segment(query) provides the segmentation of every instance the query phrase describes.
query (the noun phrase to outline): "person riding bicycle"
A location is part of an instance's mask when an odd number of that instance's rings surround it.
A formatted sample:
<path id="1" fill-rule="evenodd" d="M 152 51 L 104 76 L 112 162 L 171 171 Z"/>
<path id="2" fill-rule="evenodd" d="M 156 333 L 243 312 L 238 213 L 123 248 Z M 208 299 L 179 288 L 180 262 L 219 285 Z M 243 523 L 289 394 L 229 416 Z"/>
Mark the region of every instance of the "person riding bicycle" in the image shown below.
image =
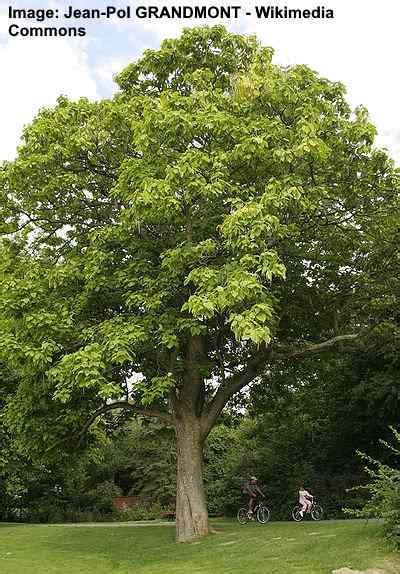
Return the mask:
<path id="1" fill-rule="evenodd" d="M 264 493 L 260 490 L 258 478 L 254 476 L 250 476 L 246 482 L 243 487 L 243 492 L 249 496 L 249 501 L 248 506 L 249 514 L 253 514 L 253 509 L 258 497 L 260 496 L 265 499 Z"/>
<path id="2" fill-rule="evenodd" d="M 299 503 L 302 507 L 300 513 L 301 516 L 303 517 L 304 512 L 310 512 L 312 507 L 313 501 L 313 495 L 306 490 L 305 489 L 303 485 L 302 484 L 299 488 Z"/>

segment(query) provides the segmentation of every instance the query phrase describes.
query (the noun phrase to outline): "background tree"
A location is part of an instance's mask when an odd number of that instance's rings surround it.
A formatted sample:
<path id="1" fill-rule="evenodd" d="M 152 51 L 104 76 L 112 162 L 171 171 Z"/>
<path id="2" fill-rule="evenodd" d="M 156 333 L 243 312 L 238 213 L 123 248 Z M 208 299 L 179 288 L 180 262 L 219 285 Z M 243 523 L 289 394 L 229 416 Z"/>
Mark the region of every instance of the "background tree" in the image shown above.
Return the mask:
<path id="1" fill-rule="evenodd" d="M 325 80 L 304 66 L 283 69 L 271 63 L 272 49 L 261 47 L 255 38 L 229 34 L 223 27 L 188 29 L 176 40 L 164 41 L 159 51 L 149 51 L 117 77 L 120 90 L 113 99 L 94 103 L 60 98 L 55 108 L 43 110 L 26 130 L 16 161 L 4 164 L 0 178 L 3 231 L 9 238 L 3 245 L 0 277 L 1 357 L 17 375 L 18 387 L 7 407 L 7 419 L 19 448 L 37 457 L 50 456 L 49 444 L 76 449 L 76 435 L 83 426 L 94 439 L 101 437 L 103 416 L 121 409 L 157 418 L 175 429 L 177 449 L 177 541 L 187 541 L 209 532 L 202 473 L 203 444 L 227 401 L 247 385 L 289 361 L 349 340 L 371 321 L 362 306 L 370 274 L 367 262 L 379 238 L 390 235 L 395 221 L 398 175 L 384 151 L 373 148 L 374 131 L 363 108 L 352 113 L 344 98 L 343 85 Z"/>
<path id="2" fill-rule="evenodd" d="M 165 507 L 170 506 L 176 495 L 175 473 L 176 467 L 176 448 L 173 429 L 150 419 L 145 420 L 141 419 L 128 421 L 117 430 L 103 450 L 102 460 L 94 463 L 92 469 L 88 469 L 88 473 L 98 482 L 105 481 L 112 481 L 120 487 L 125 495 L 138 495 L 144 500 L 148 499 L 159 503 Z"/>

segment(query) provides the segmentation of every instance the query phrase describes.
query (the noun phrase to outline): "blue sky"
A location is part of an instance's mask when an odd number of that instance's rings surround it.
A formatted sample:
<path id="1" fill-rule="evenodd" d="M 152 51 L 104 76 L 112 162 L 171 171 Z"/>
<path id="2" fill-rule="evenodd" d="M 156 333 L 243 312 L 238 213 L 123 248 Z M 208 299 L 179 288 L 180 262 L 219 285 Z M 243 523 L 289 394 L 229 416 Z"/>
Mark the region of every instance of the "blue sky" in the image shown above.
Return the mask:
<path id="1" fill-rule="evenodd" d="M 15 8 L 58 8 L 61 14 L 70 5 L 76 8 L 102 8 L 110 4 L 115 6 L 200 4 L 207 5 L 240 5 L 247 10 L 264 3 L 256 0 L 232 1 L 221 0 L 185 1 L 133 0 L 112 1 L 86 0 L 0 0 L 0 67 L 2 82 L 0 94 L 0 160 L 13 158 L 23 125 L 30 122 L 40 107 L 53 105 L 58 94 L 65 94 L 74 99 L 83 96 L 95 99 L 112 96 L 114 88 L 112 76 L 126 65 L 140 56 L 144 49 L 158 47 L 163 38 L 178 36 L 182 27 L 208 23 L 204 21 L 184 20 L 104 20 L 100 22 L 77 21 L 73 24 L 87 26 L 87 36 L 83 38 L 9 38 L 7 12 L 9 3 Z M 285 65 L 304 63 L 330 79 L 342 81 L 347 87 L 348 99 L 352 106 L 363 104 L 369 109 L 372 120 L 378 128 L 378 144 L 387 147 L 398 164 L 400 164 L 400 122 L 399 118 L 400 82 L 398 71 L 398 59 L 400 51 L 398 24 L 400 20 L 400 0 L 328 0 L 324 3 L 310 0 L 289 0 L 285 2 L 270 3 L 295 8 L 313 8 L 319 4 L 334 9 L 335 20 L 257 20 L 254 16 L 224 22 L 228 29 L 237 32 L 257 35 L 264 45 L 272 46 L 275 50 L 275 63 Z M 15 22 L 21 25 L 39 26 L 37 22 Z"/>

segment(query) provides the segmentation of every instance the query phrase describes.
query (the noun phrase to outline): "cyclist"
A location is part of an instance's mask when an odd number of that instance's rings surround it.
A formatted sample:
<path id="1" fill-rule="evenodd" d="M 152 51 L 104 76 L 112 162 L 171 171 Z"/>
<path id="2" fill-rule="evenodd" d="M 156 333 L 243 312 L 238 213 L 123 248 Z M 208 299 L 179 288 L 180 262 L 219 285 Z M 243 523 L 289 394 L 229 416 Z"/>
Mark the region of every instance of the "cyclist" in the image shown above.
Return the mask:
<path id="1" fill-rule="evenodd" d="M 306 490 L 305 489 L 303 485 L 300 485 L 299 490 L 299 503 L 302 507 L 300 514 L 303 517 L 304 512 L 310 512 L 312 506 L 313 500 L 313 495 Z"/>
<path id="2" fill-rule="evenodd" d="M 243 492 L 249 496 L 249 501 L 248 505 L 249 515 L 252 515 L 254 506 L 259 496 L 265 498 L 264 493 L 260 490 L 258 478 L 254 476 L 250 476 L 246 482 L 243 487 Z"/>

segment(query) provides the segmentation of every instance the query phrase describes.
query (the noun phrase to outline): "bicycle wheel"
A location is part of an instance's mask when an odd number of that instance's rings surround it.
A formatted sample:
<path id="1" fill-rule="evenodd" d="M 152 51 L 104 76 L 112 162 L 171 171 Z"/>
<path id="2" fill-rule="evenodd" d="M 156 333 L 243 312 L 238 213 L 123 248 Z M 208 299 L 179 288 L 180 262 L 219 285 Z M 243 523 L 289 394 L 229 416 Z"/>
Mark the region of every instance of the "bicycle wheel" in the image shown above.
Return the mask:
<path id="1" fill-rule="evenodd" d="M 303 517 L 301 513 L 300 514 L 301 508 L 302 507 L 298 505 L 294 507 L 292 511 L 292 517 L 294 521 L 298 522 L 302 521 Z"/>
<path id="2" fill-rule="evenodd" d="M 270 517 L 270 511 L 266 506 L 262 505 L 260 505 L 257 510 L 257 513 L 256 517 L 258 522 L 262 524 L 264 524 L 268 522 Z"/>
<path id="3" fill-rule="evenodd" d="M 314 505 L 311 511 L 311 515 L 312 519 L 316 521 L 321 520 L 321 519 L 323 515 L 323 508 L 319 505 Z"/>
<path id="4" fill-rule="evenodd" d="M 248 521 L 249 520 L 248 515 L 248 508 L 243 508 L 245 507 L 241 508 L 240 508 L 237 513 L 237 519 L 240 524 L 246 524 Z"/>

